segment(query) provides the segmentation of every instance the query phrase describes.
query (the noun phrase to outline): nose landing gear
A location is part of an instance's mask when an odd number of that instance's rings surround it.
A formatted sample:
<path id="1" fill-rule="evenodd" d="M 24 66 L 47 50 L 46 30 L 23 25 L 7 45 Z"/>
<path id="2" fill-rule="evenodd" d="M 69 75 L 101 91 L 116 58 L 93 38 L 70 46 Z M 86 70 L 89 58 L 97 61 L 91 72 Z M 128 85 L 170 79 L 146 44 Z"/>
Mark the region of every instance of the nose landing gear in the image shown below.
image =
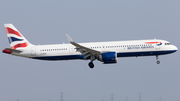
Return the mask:
<path id="1" fill-rule="evenodd" d="M 160 61 L 158 59 L 157 64 L 160 64 Z"/>
<path id="2" fill-rule="evenodd" d="M 160 62 L 157 54 L 156 57 L 157 62 L 155 63 L 160 64 Z"/>

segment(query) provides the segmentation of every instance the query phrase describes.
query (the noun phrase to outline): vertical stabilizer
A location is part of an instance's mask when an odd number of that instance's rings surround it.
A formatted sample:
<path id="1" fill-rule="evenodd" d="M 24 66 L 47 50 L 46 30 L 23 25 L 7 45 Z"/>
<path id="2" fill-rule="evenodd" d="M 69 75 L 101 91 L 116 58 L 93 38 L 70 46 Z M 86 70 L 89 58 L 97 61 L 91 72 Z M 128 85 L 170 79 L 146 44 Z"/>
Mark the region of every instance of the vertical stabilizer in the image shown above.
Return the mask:
<path id="1" fill-rule="evenodd" d="M 11 24 L 4 24 L 6 31 L 10 46 L 12 49 L 23 48 L 25 48 L 33 44 L 29 43 L 25 37 Z"/>

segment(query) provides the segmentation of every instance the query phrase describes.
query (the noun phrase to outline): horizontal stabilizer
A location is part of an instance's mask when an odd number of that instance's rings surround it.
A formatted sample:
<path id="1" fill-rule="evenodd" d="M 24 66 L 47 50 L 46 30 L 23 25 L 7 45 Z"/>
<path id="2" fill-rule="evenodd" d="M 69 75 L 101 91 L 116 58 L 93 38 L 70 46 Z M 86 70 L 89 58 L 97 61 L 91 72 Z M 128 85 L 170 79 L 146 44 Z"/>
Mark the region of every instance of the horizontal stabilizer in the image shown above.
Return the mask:
<path id="1" fill-rule="evenodd" d="M 11 54 L 12 52 L 19 53 L 23 51 L 13 49 L 11 48 L 5 48 L 3 51 L 3 53 Z"/>

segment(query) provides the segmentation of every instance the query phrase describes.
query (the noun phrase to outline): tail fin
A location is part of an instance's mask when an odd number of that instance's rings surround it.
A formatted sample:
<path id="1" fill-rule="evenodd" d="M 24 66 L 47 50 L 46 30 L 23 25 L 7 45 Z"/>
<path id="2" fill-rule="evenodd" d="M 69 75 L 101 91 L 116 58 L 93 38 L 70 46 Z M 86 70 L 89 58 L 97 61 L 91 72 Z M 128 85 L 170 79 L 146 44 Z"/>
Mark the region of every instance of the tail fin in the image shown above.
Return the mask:
<path id="1" fill-rule="evenodd" d="M 25 37 L 11 24 L 4 24 L 7 34 L 7 35 L 11 49 L 22 48 L 29 47 L 27 46 L 31 45 L 33 44 L 29 43 Z"/>

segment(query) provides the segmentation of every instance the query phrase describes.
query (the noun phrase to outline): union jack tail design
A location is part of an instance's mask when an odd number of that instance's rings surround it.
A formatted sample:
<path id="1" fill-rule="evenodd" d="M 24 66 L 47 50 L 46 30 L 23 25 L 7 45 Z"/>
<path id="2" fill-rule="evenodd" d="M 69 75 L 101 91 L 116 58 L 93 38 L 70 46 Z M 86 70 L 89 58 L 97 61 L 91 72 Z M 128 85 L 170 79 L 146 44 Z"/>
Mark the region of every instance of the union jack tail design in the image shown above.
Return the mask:
<path id="1" fill-rule="evenodd" d="M 21 33 L 11 24 L 4 24 L 7 34 L 7 36 L 9 41 L 10 47 L 13 49 L 22 48 L 29 47 L 27 46 L 31 45 Z"/>

